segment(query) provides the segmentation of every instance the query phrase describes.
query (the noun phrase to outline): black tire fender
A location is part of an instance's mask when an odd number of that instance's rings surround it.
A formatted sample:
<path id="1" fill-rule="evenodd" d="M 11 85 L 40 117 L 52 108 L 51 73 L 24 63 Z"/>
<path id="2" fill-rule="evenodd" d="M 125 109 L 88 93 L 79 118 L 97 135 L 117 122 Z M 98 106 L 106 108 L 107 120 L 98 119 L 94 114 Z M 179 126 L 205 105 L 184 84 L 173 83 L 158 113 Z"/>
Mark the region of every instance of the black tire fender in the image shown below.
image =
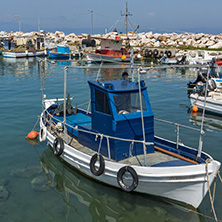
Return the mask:
<path id="1" fill-rule="evenodd" d="M 154 49 L 153 52 L 153 56 L 156 57 L 157 57 L 159 53 L 157 49 Z"/>
<path id="2" fill-rule="evenodd" d="M 149 50 L 147 49 L 145 49 L 144 52 L 144 56 L 146 57 L 150 56 L 148 54 Z"/>
<path id="3" fill-rule="evenodd" d="M 56 137 L 55 141 L 54 139 L 53 148 L 53 152 L 55 156 L 59 156 L 63 153 L 64 147 L 64 142 L 62 138 L 58 137 Z M 60 147 L 57 146 L 61 145 L 60 146 Z"/>
<path id="4" fill-rule="evenodd" d="M 94 174 L 95 176 L 99 176 L 103 174 L 105 169 L 105 162 L 103 157 L 101 156 L 103 155 L 98 154 L 94 154 L 91 159 L 90 162 L 90 169 L 93 175 Z M 99 167 L 100 168 L 96 169 L 95 165 L 98 159 L 99 163 Z"/>
<path id="5" fill-rule="evenodd" d="M 130 192 L 134 190 L 138 185 L 138 176 L 136 172 L 132 167 L 129 166 L 125 166 L 121 168 L 120 169 L 117 174 L 117 181 L 122 190 L 127 191 L 125 192 Z M 123 176 L 126 172 L 130 173 L 133 179 L 133 180 L 132 184 L 128 186 L 129 185 L 124 184 L 123 180 Z"/>
<path id="6" fill-rule="evenodd" d="M 165 52 L 168 58 L 170 58 L 172 56 L 172 52 L 171 51 L 167 51 Z"/>
<path id="7" fill-rule="evenodd" d="M 152 50 L 148 50 L 148 57 L 152 57 L 153 54 Z"/>

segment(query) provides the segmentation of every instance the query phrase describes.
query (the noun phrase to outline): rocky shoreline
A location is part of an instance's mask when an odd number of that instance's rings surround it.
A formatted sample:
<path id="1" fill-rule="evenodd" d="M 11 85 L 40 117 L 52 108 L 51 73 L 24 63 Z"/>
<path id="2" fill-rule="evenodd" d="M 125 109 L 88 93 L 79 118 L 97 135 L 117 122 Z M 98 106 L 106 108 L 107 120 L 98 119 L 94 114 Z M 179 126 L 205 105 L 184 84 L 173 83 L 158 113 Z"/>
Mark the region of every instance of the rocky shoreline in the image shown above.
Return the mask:
<path id="1" fill-rule="evenodd" d="M 207 34 L 201 33 L 185 33 L 181 34 L 173 33 L 165 33 L 163 34 L 150 32 L 144 33 L 137 33 L 129 32 L 128 37 L 130 40 L 130 45 L 134 47 L 184 47 L 189 47 L 209 49 L 222 49 L 222 34 L 216 35 Z M 120 35 L 126 41 L 127 38 L 125 34 L 119 34 L 116 32 L 107 33 L 102 35 L 98 34 L 90 36 L 88 34 L 76 35 L 75 33 L 71 33 L 67 35 L 61 31 L 57 31 L 54 33 L 45 33 L 46 36 L 50 38 L 50 40 L 56 43 L 73 45 L 81 43 L 83 39 L 90 38 L 96 38 L 96 44 L 99 46 L 100 42 L 99 38 L 103 38 L 114 37 Z M 0 34 L 0 38 L 7 37 L 13 37 L 34 35 L 38 32 L 22 33 L 24 32 L 10 32 L 8 33 L 1 30 Z"/>

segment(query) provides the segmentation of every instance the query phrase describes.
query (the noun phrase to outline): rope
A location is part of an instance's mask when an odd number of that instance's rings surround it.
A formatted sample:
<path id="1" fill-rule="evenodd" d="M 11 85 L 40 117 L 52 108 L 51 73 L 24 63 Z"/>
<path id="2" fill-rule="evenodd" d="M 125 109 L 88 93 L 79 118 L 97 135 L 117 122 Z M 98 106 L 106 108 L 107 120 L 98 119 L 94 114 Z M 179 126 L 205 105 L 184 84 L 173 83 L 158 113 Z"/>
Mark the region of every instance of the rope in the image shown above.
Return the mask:
<path id="1" fill-rule="evenodd" d="M 103 138 L 103 134 L 96 134 L 95 140 L 96 142 L 99 135 L 100 137 L 100 141 L 98 150 L 97 154 L 98 152 L 98 157 L 100 152 L 101 146 L 101 145 Z"/>
<path id="2" fill-rule="evenodd" d="M 33 131 L 38 123 L 40 119 L 41 116 L 39 116 L 32 130 Z"/>
<path id="3" fill-rule="evenodd" d="M 210 199 L 212 211 L 214 215 L 215 221 L 218 221 L 214 207 L 213 201 L 214 203 L 214 201 L 211 194 L 210 186 L 209 182 L 208 167 L 208 163 L 212 162 L 210 161 L 212 160 L 208 159 L 206 161 L 206 171 L 207 181 L 208 191 Z"/>
<path id="4" fill-rule="evenodd" d="M 218 171 L 218 176 L 222 184 L 222 177 L 221 179 L 220 171 Z"/>

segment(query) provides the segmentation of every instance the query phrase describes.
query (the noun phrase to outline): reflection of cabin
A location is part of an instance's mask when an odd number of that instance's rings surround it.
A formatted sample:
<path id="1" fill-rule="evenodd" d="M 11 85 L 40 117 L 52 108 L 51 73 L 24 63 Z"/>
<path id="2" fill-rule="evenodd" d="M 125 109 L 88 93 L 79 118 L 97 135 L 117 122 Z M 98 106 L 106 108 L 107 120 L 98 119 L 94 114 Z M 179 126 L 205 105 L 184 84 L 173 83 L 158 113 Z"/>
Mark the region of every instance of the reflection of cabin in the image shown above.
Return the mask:
<path id="1" fill-rule="evenodd" d="M 89 81 L 91 92 L 91 125 L 87 126 L 79 126 L 80 129 L 91 130 L 96 133 L 100 133 L 116 137 L 128 139 L 143 140 L 143 135 L 141 119 L 141 114 L 138 84 L 127 80 L 115 80 L 117 81 L 107 82 L 95 82 Z M 144 154 L 143 144 L 135 143 L 132 147 L 130 142 L 127 142 L 110 139 L 110 148 L 111 158 L 118 161 L 126 158 L 132 155 Z M 144 82 L 141 82 L 143 110 L 146 142 L 154 142 L 154 119 L 149 100 L 147 91 Z M 85 133 L 79 132 L 79 139 L 86 145 L 90 145 L 93 149 L 98 150 L 98 144 L 95 145 L 95 139 Z M 106 139 L 105 138 L 100 152 L 107 157 L 108 153 L 106 143 Z M 147 145 L 147 153 L 150 153 L 154 152 L 154 145 Z"/>

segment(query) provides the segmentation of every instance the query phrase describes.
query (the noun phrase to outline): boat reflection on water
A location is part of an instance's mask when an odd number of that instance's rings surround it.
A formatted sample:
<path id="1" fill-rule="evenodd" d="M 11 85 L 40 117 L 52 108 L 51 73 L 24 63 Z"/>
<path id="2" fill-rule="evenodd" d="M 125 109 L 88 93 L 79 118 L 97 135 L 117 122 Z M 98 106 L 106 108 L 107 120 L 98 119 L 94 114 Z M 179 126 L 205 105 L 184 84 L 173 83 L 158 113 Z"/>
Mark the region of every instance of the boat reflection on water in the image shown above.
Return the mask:
<path id="1" fill-rule="evenodd" d="M 67 221 L 73 217 L 73 213 L 77 214 L 81 217 L 82 221 L 87 221 L 91 216 L 91 221 L 148 221 L 196 221 L 204 221 L 204 218 L 192 209 L 185 208 L 166 202 L 159 198 L 147 195 L 130 193 L 125 193 L 115 188 L 108 187 L 87 178 L 77 172 L 72 168 L 64 163 L 59 159 L 54 156 L 50 148 L 44 151 L 40 159 L 42 168 L 48 179 L 48 186 L 53 189 L 55 189 L 61 196 L 60 201 L 65 203 L 67 209 L 66 216 Z M 88 211 L 86 210 L 84 214 L 79 215 L 82 210 L 83 206 L 88 208 L 90 215 L 87 216 Z M 78 200 L 74 203 L 70 203 L 76 198 Z"/>
<path id="2" fill-rule="evenodd" d="M 218 116 L 209 114 L 205 114 L 204 121 L 204 126 L 208 131 L 213 130 L 221 130 L 222 128 L 222 120 L 221 116 Z M 193 125 L 197 126 L 201 126 L 202 118 L 202 112 L 192 112 L 190 116 L 190 121 Z"/>

